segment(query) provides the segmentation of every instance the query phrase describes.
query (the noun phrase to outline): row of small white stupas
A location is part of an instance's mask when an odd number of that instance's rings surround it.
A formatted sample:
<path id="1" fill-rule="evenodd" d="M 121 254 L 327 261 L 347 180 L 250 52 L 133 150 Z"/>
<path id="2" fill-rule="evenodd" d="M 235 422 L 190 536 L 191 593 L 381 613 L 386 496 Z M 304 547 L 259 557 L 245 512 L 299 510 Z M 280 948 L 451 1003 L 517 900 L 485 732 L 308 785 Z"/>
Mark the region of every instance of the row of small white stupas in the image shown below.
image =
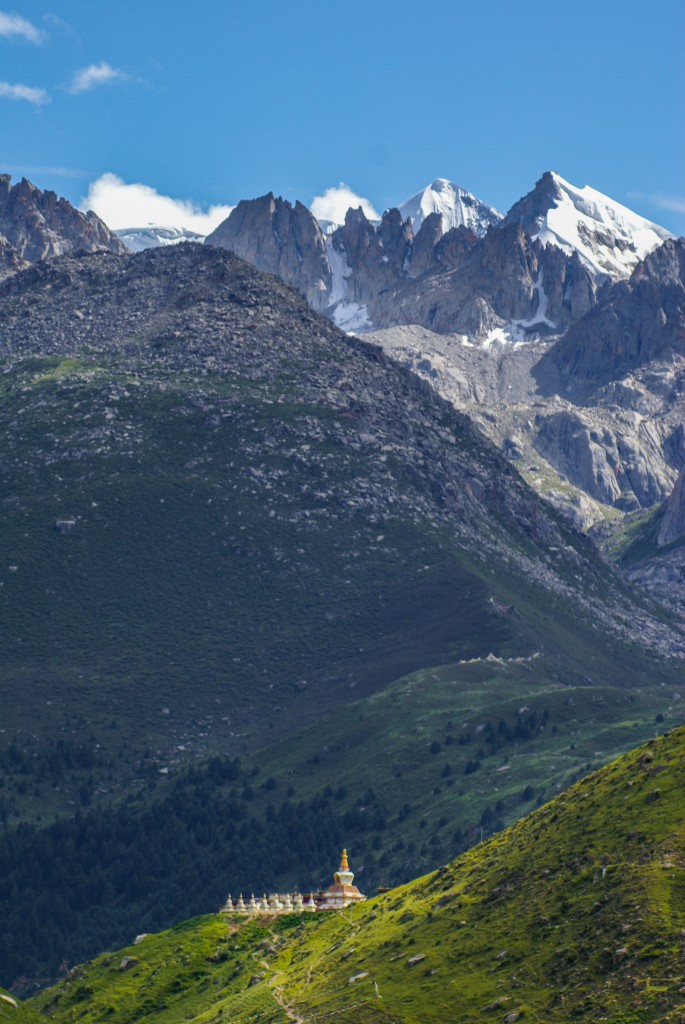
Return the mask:
<path id="1" fill-rule="evenodd" d="M 221 909 L 221 913 L 245 915 L 282 914 L 339 910 L 352 904 L 367 900 L 353 883 L 354 875 L 349 868 L 347 851 L 343 850 L 339 870 L 335 873 L 333 884 L 324 891 L 305 895 L 298 893 L 274 894 L 257 899 L 252 895 L 248 901 L 244 901 L 242 893 L 235 902 L 229 894 L 226 904 Z"/>

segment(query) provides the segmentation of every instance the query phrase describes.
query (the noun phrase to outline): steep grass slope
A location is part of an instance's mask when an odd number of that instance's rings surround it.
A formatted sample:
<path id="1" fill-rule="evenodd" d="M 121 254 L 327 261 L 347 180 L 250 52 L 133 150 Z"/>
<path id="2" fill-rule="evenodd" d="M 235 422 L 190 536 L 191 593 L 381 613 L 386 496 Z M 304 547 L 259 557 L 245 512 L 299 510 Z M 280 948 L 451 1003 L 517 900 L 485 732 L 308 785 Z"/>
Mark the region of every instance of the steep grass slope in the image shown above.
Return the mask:
<path id="1" fill-rule="evenodd" d="M 151 766 L 154 788 L 116 805 L 100 805 L 46 827 L 21 826 L 0 838 L 0 895 L 7 930 L 0 937 L 0 980 L 9 986 L 17 977 L 54 978 L 60 964 L 80 962 L 103 948 L 115 948 L 136 931 L 155 931 L 216 907 L 228 891 L 256 891 L 325 885 L 341 845 L 351 846 L 360 883 L 369 892 L 379 885 L 397 885 L 440 865 L 502 828 L 603 763 L 683 717 L 672 689 L 561 683 L 554 675 L 554 661 L 541 656 L 521 661 L 484 660 L 417 673 L 376 694 L 326 715 L 319 723 L 238 763 L 218 757 L 189 771 L 173 770 L 163 777 Z"/>
<path id="2" fill-rule="evenodd" d="M 216 917 L 200 919 L 77 969 L 65 982 L 33 999 L 30 1006 L 55 1022 L 174 1022 L 183 1020 L 248 1022 L 337 1020 L 357 1024 L 505 1021 L 679 1023 L 685 1019 L 685 811 L 682 796 L 685 779 L 685 729 L 680 729 L 621 758 L 506 831 L 438 871 L 358 907 L 330 917 L 219 921 Z"/>

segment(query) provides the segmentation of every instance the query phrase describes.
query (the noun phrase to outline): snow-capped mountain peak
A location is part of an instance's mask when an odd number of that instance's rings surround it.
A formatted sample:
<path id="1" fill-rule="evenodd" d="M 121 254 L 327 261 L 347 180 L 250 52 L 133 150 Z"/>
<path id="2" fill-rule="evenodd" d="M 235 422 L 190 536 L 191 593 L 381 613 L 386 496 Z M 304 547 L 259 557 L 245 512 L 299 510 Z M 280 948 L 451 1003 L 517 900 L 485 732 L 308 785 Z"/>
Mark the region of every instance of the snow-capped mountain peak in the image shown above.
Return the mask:
<path id="1" fill-rule="evenodd" d="M 555 172 L 546 172 L 530 193 L 517 202 L 507 215 L 506 222 L 518 221 L 530 235 L 545 244 L 554 244 L 568 253 L 577 252 L 580 258 L 594 273 L 615 277 L 627 277 L 641 260 L 664 241 L 674 236 L 665 229 L 649 221 L 607 196 L 588 186 L 580 188 L 571 184 Z"/>
<path id="2" fill-rule="evenodd" d="M 202 243 L 206 236 L 182 227 L 155 225 L 151 224 L 145 227 L 120 229 L 115 233 L 131 252 L 139 252 L 146 249 L 175 244 L 188 241 Z"/>
<path id="3" fill-rule="evenodd" d="M 477 236 L 482 237 L 491 224 L 495 224 L 502 220 L 503 216 L 500 212 L 483 202 L 466 190 L 444 178 L 437 178 L 429 185 L 404 201 L 398 207 L 403 219 L 410 218 L 415 235 L 426 216 L 438 212 L 442 218 L 444 231 L 462 225 L 473 230 Z"/>

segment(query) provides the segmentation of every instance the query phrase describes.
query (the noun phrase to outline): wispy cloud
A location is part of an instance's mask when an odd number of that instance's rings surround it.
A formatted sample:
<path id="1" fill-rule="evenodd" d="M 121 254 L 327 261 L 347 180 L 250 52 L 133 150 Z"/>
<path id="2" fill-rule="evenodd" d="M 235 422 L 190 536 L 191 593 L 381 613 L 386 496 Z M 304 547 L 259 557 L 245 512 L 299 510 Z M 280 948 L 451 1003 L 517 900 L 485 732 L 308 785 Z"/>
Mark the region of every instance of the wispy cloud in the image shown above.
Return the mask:
<path id="1" fill-rule="evenodd" d="M 82 179 L 87 175 L 84 170 L 77 168 L 71 168 L 59 166 L 33 165 L 4 163 L 2 165 L 6 172 L 13 174 L 36 176 L 46 175 L 77 179 Z"/>
<path id="2" fill-rule="evenodd" d="M 128 80 L 130 76 L 123 71 L 113 67 L 104 61 L 76 71 L 69 86 L 67 87 L 67 91 L 73 94 L 78 94 L 86 92 L 97 86 L 114 82 Z"/>
<path id="3" fill-rule="evenodd" d="M 5 82 L 0 82 L 0 98 L 10 99 L 16 101 L 26 101 L 31 103 L 36 106 L 40 106 L 51 102 L 51 98 L 45 89 L 41 88 L 27 86 L 22 84 L 12 84 Z"/>
<path id="4" fill-rule="evenodd" d="M 87 195 L 80 204 L 80 209 L 84 211 L 91 209 L 106 222 L 111 229 L 118 230 L 125 228 L 144 227 L 151 225 L 181 227 L 204 235 L 208 234 L 224 220 L 232 210 L 231 206 L 217 205 L 205 210 L 194 201 L 177 199 L 158 193 L 153 187 L 140 183 L 127 183 L 113 173 L 106 173 L 90 184 Z"/>
<path id="5" fill-rule="evenodd" d="M 30 42 L 37 44 L 41 43 L 45 38 L 44 33 L 30 22 L 16 14 L 8 13 L 0 11 L 0 37 L 10 38 L 17 37 L 22 38 Z"/>
<path id="6" fill-rule="evenodd" d="M 368 199 L 355 193 L 342 181 L 338 186 L 326 189 L 322 195 L 314 197 L 310 205 L 311 212 L 318 221 L 330 221 L 337 224 L 344 223 L 346 213 L 348 209 L 361 207 L 366 217 L 375 220 L 381 218 Z"/>
<path id="7" fill-rule="evenodd" d="M 681 213 L 685 213 L 685 197 L 663 195 L 658 194 L 649 197 L 655 206 L 672 212 Z"/>
<path id="8" fill-rule="evenodd" d="M 639 191 L 633 191 L 628 193 L 629 198 L 640 200 L 658 208 L 677 213 L 685 213 L 685 197 L 668 195 L 661 193 L 646 193 Z"/>
<path id="9" fill-rule="evenodd" d="M 48 25 L 54 30 L 64 35 L 68 35 L 75 39 L 80 39 L 79 35 L 71 25 L 63 19 L 53 13 L 48 13 L 43 16 L 43 22 Z"/>

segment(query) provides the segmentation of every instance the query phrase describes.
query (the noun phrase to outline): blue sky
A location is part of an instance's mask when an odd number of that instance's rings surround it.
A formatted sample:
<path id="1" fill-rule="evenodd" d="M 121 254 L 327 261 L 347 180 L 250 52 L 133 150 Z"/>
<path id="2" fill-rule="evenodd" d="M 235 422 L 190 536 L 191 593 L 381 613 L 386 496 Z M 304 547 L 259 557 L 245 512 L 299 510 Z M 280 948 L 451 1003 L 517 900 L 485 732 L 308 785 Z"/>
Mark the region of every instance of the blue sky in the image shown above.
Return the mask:
<path id="1" fill-rule="evenodd" d="M 0 1 L 0 168 L 79 202 L 104 173 L 198 205 L 228 204 L 269 191 L 306 203 L 342 181 L 380 210 L 401 201 L 437 176 L 448 177 L 503 211 L 530 188 L 545 169 L 554 169 L 576 185 L 590 185 L 678 233 L 685 233 L 685 132 L 683 128 L 685 5 L 681 0 L 658 0 L 650 5 L 629 0 L 579 0 L 567 4 L 538 0 L 436 0 L 424 3 L 395 0 L 163 0 L 24 0 L 12 7 Z M 109 179 L 112 200 L 123 204 L 136 198 Z"/>

